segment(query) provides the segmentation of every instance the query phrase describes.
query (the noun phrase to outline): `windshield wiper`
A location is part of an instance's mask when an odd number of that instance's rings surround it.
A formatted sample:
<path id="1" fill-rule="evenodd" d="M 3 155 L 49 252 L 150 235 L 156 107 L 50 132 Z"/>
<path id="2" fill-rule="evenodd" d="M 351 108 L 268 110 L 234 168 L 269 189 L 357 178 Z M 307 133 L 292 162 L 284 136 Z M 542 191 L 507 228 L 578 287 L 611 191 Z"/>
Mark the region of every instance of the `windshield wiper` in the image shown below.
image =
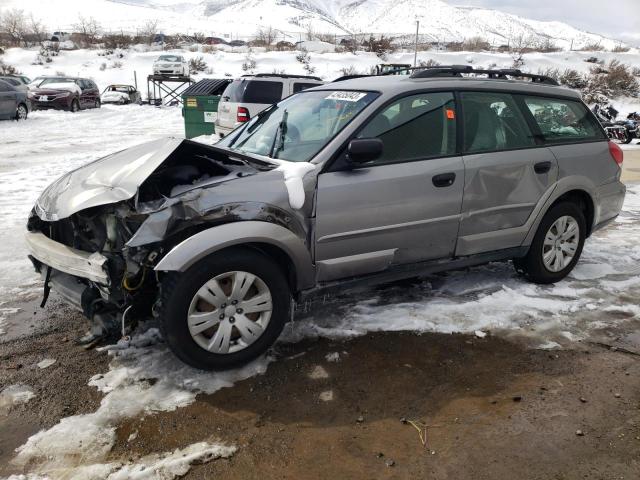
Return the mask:
<path id="1" fill-rule="evenodd" d="M 277 158 L 280 151 L 284 149 L 284 144 L 288 126 L 287 127 L 288 111 L 285 109 L 274 138 L 271 148 L 270 152 L 269 157 L 273 158 Z"/>

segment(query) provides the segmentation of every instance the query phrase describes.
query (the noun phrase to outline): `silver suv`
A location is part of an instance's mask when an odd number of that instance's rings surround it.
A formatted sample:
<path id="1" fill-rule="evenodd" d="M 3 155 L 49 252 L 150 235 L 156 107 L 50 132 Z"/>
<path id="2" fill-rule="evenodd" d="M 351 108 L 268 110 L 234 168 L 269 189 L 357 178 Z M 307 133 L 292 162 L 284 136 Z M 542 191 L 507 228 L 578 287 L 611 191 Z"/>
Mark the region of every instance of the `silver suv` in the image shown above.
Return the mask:
<path id="1" fill-rule="evenodd" d="M 247 122 L 261 111 L 287 97 L 306 89 L 318 86 L 324 83 L 319 77 L 296 75 L 264 74 L 244 76 L 231 82 L 223 93 L 218 108 L 217 118 L 215 124 L 215 131 L 222 137 L 226 136 L 239 126 Z"/>
<path id="2" fill-rule="evenodd" d="M 368 283 L 377 283 L 508 259 L 524 277 L 539 284 L 561 281 L 577 264 L 586 238 L 620 214 L 626 187 L 620 182 L 622 154 L 575 92 L 556 86 L 549 78 L 512 71 L 473 71 L 452 67 L 418 70 L 410 76 L 380 76 L 350 79 L 310 89 L 288 98 L 262 112 L 214 147 L 178 139 L 157 140 L 108 156 L 65 175 L 45 190 L 29 218 L 27 240 L 35 268 L 46 278 L 45 295 L 51 286 L 93 320 L 93 330 L 153 315 L 158 318 L 169 346 L 184 362 L 202 369 L 230 368 L 259 356 L 276 340 L 296 303 L 328 291 Z"/>

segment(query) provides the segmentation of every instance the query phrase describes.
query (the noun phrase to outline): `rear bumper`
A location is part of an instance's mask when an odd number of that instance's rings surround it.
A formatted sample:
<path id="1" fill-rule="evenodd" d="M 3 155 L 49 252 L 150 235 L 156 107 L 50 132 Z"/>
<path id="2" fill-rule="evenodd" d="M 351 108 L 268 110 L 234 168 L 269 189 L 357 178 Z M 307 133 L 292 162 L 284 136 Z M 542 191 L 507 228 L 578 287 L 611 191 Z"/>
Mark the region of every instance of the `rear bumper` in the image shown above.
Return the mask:
<path id="1" fill-rule="evenodd" d="M 110 282 L 109 276 L 106 268 L 107 258 L 98 253 L 90 253 L 77 250 L 50 239 L 43 234 L 38 232 L 27 232 L 25 237 L 27 246 L 31 256 L 43 264 L 61 272 L 78 277 L 87 279 L 102 285 L 108 286 Z"/>
<path id="2" fill-rule="evenodd" d="M 221 136 L 222 137 L 226 136 L 232 132 L 235 128 L 230 128 L 222 126 L 217 123 L 215 123 L 215 132 Z"/>
<path id="3" fill-rule="evenodd" d="M 618 216 L 622 209 L 626 193 L 626 187 L 621 181 L 616 181 L 597 187 L 597 214 L 594 223 L 593 231 L 603 227 Z"/>

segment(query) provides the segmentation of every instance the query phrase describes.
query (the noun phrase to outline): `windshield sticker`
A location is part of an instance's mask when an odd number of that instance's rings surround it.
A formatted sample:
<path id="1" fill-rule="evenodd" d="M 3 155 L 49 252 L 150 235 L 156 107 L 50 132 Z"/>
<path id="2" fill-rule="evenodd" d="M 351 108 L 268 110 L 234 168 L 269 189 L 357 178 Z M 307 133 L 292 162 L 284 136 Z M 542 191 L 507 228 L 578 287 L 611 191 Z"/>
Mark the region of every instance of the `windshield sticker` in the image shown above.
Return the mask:
<path id="1" fill-rule="evenodd" d="M 352 102 L 356 102 L 363 98 L 368 94 L 360 92 L 342 91 L 336 91 L 331 94 L 324 99 L 329 100 L 335 100 Z"/>

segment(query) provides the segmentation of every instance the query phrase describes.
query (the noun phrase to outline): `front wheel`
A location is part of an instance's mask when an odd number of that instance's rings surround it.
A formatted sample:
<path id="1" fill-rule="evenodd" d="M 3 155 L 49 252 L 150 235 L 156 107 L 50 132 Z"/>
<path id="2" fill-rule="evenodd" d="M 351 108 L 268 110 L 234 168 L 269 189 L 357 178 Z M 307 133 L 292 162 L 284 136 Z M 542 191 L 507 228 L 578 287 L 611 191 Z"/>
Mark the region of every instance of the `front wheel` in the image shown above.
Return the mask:
<path id="1" fill-rule="evenodd" d="M 100 99 L 96 99 L 95 102 L 94 107 L 99 109 L 100 107 L 101 109 L 101 101 Z"/>
<path id="2" fill-rule="evenodd" d="M 74 113 L 79 111 L 80 109 L 80 105 L 78 100 L 76 99 L 74 99 L 71 104 L 70 109 L 71 112 Z"/>
<path id="3" fill-rule="evenodd" d="M 252 249 L 237 248 L 209 256 L 182 273 L 168 273 L 162 283 L 160 314 L 160 323 L 166 341 L 176 356 L 189 365 L 204 370 L 226 369 L 244 364 L 263 354 L 277 339 L 290 315 L 291 307 L 289 286 L 280 266 L 268 257 Z"/>
<path id="4" fill-rule="evenodd" d="M 19 104 L 16 111 L 16 115 L 15 119 L 18 121 L 25 120 L 27 119 L 28 113 L 27 107 L 23 104 Z"/>
<path id="5" fill-rule="evenodd" d="M 557 282 L 565 278 L 574 268 L 580 257 L 586 237 L 586 220 L 583 212 L 575 203 L 565 202 L 557 205 L 550 209 L 541 221 L 529 251 L 525 257 L 513 260 L 516 270 L 532 282 L 540 284 L 548 284 Z"/>

